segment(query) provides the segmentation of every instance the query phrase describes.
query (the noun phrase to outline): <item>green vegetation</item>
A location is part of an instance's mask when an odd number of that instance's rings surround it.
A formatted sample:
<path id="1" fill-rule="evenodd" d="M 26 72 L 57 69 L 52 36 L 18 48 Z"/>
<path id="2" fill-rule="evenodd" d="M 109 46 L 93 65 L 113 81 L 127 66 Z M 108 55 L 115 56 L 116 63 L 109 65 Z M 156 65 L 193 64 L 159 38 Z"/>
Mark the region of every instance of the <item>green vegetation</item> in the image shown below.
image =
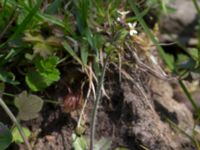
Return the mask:
<path id="1" fill-rule="evenodd" d="M 77 150 L 88 149 L 88 148 L 97 150 L 110 148 L 112 141 L 105 139 L 95 142 L 95 132 L 96 118 L 98 105 L 104 90 L 103 82 L 108 64 L 115 63 L 120 67 L 120 56 L 125 53 L 125 43 L 135 43 L 134 35 L 136 38 L 138 33 L 145 32 L 152 42 L 157 48 L 158 52 L 165 63 L 167 70 L 179 77 L 180 85 L 195 109 L 198 120 L 200 117 L 200 110 L 182 81 L 184 79 L 192 73 L 200 73 L 200 55 L 199 50 L 200 40 L 200 33 L 198 38 L 199 42 L 196 48 L 192 52 L 185 48 L 189 55 L 188 56 L 179 54 L 177 61 L 171 55 L 166 54 L 154 35 L 153 30 L 148 25 L 143 18 L 150 12 L 151 8 L 156 9 L 159 15 L 157 17 L 171 13 L 175 11 L 166 4 L 169 2 L 162 0 L 137 1 L 127 0 L 112 0 L 108 1 L 96 0 L 78 0 L 74 1 L 70 0 L 66 1 L 58 0 L 46 1 L 46 4 L 41 0 L 0 0 L 0 97 L 0 105 L 12 120 L 14 124 L 9 128 L 0 122 L 0 149 L 6 149 L 11 142 L 21 143 L 25 142 L 29 150 L 32 149 L 28 139 L 32 132 L 27 128 L 21 126 L 19 121 L 27 121 L 36 118 L 41 110 L 45 101 L 40 96 L 51 88 L 57 85 L 59 81 L 63 79 L 65 68 L 70 68 L 66 71 L 71 71 L 67 77 L 68 86 L 71 86 L 66 92 L 78 83 L 78 89 L 82 90 L 83 85 L 88 84 L 88 94 L 92 89 L 95 100 L 93 114 L 91 120 L 91 136 L 89 141 L 83 136 L 72 135 L 73 141 L 73 147 Z M 11 111 L 10 105 L 19 111 L 15 117 Z M 84 75 L 81 80 L 79 75 L 72 75 L 76 71 Z M 193 0 L 199 14 L 200 15 L 198 4 Z M 200 22 L 198 25 L 198 33 L 200 28 Z M 122 147 L 116 149 L 126 149 Z M 139 25 L 135 25 L 137 21 Z"/>

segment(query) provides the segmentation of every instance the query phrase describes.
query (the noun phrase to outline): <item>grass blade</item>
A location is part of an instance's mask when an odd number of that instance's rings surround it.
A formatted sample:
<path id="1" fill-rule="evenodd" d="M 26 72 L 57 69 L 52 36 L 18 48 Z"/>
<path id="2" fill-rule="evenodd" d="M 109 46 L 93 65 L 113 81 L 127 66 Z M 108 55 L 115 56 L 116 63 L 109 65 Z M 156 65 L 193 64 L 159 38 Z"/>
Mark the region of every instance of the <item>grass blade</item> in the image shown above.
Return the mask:
<path id="1" fill-rule="evenodd" d="M 36 4 L 31 10 L 24 20 L 22 22 L 17 28 L 13 35 L 10 37 L 8 41 L 10 41 L 18 38 L 22 32 L 23 31 L 27 28 L 26 27 L 30 22 L 39 9 L 43 1 L 44 0 L 38 0 Z"/>
<path id="2" fill-rule="evenodd" d="M 70 46 L 68 43 L 64 41 L 63 44 L 64 49 L 67 50 L 67 51 L 78 63 L 82 65 L 82 61 L 81 60 Z"/>

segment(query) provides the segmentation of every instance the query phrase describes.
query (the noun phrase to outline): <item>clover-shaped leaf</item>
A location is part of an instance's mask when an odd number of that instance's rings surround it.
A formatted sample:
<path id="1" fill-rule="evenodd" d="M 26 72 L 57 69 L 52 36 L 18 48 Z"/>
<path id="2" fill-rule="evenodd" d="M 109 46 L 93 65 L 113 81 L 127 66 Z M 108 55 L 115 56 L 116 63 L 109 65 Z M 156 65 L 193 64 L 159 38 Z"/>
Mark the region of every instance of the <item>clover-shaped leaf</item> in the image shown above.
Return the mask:
<path id="1" fill-rule="evenodd" d="M 12 135 L 9 129 L 4 124 L 0 122 L 0 150 L 4 150 L 5 149 L 9 146 L 12 141 Z"/>
<path id="2" fill-rule="evenodd" d="M 38 116 L 38 112 L 42 109 L 43 104 L 43 100 L 39 97 L 35 95 L 31 94 L 29 94 L 25 91 L 22 92 L 22 93 L 15 97 L 15 104 L 19 111 L 18 115 L 19 119 L 24 120 L 24 121 L 33 119 L 37 117 Z"/>

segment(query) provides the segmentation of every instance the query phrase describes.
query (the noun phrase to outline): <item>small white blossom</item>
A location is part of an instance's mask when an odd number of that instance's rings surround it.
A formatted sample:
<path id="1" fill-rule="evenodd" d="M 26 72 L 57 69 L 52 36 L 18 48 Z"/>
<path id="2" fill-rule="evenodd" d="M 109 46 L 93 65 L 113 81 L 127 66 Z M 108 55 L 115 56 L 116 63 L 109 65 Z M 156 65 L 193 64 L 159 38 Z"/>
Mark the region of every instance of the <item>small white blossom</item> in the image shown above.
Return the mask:
<path id="1" fill-rule="evenodd" d="M 117 13 L 120 15 L 117 19 L 118 22 L 120 22 L 124 20 L 125 20 L 126 16 L 126 15 L 130 13 L 130 11 L 121 11 L 117 10 Z"/>
<path id="2" fill-rule="evenodd" d="M 132 23 L 128 23 L 128 26 L 130 31 L 129 32 L 130 36 L 133 36 L 137 34 L 138 32 L 135 28 L 137 24 L 136 22 Z"/>
<path id="3" fill-rule="evenodd" d="M 117 20 L 119 23 L 121 21 L 120 17 L 118 17 Z"/>
<path id="4" fill-rule="evenodd" d="M 117 10 L 117 11 L 121 16 L 125 16 L 131 12 L 129 11 L 121 11 Z"/>

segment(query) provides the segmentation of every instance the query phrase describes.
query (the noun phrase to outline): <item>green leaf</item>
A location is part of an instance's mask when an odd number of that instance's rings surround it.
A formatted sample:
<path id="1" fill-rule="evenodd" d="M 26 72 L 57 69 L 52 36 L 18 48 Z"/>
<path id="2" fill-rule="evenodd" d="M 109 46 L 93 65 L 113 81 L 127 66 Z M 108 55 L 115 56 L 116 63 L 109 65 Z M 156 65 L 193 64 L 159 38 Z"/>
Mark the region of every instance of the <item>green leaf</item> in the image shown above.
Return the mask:
<path id="1" fill-rule="evenodd" d="M 37 0 L 37 2 L 33 8 L 31 9 L 29 13 L 23 21 L 17 28 L 14 33 L 9 39 L 9 41 L 13 40 L 18 38 L 18 37 L 22 32 L 23 31 L 27 28 L 26 27 L 30 22 L 35 15 L 39 9 L 41 4 L 42 4 L 43 0 Z"/>
<path id="2" fill-rule="evenodd" d="M 15 143 L 24 143 L 23 137 L 22 139 L 20 132 L 19 134 L 19 131 L 17 127 L 16 127 L 12 130 L 12 134 L 13 140 Z M 26 137 L 29 138 L 31 135 L 31 133 L 29 129 L 25 127 L 22 127 L 23 132 L 24 132 Z"/>
<path id="3" fill-rule="evenodd" d="M 0 70 L 0 81 L 2 81 L 10 84 L 15 85 L 19 84 L 19 82 L 15 80 L 15 77 L 13 73 L 12 72 L 8 72 L 1 69 Z"/>
<path id="4" fill-rule="evenodd" d="M 46 58 L 51 55 L 53 50 L 51 46 L 46 41 L 43 37 L 43 36 L 39 34 L 34 34 L 36 35 L 29 33 L 31 32 L 26 32 L 25 34 L 24 41 L 29 42 L 33 44 L 33 52 L 34 54 L 38 54 L 40 56 L 44 58 Z"/>
<path id="5" fill-rule="evenodd" d="M 81 48 L 81 58 L 84 65 L 87 65 L 89 52 L 88 51 L 88 46 L 87 45 L 83 45 Z"/>
<path id="6" fill-rule="evenodd" d="M 64 49 L 76 60 L 79 64 L 82 64 L 82 62 L 78 56 L 70 46 L 68 43 L 64 41 L 63 44 Z"/>
<path id="7" fill-rule="evenodd" d="M 60 73 L 56 66 L 58 64 L 59 60 L 59 58 L 55 56 L 52 56 L 45 59 L 39 58 L 35 60 L 35 62 L 36 70 L 29 71 L 26 75 L 25 79 L 27 84 L 32 91 L 40 91 L 46 88 L 56 81 L 58 81 L 60 78 Z"/>
<path id="8" fill-rule="evenodd" d="M 29 32 L 26 32 L 24 38 L 23 36 L 24 41 L 34 43 L 36 43 L 40 42 L 40 43 L 44 42 L 44 40 L 43 36 L 39 34 L 33 35 Z"/>
<path id="9" fill-rule="evenodd" d="M 83 34 L 88 26 L 88 25 L 87 21 L 89 17 L 90 5 L 90 0 L 78 0 L 76 1 L 72 1 L 75 3 L 76 9 L 75 13 L 77 24 L 78 29 L 81 34 Z"/>
<path id="10" fill-rule="evenodd" d="M 109 150 L 111 147 L 112 141 L 111 140 L 106 138 L 104 138 L 100 139 L 96 144 L 95 142 L 94 150 Z"/>
<path id="11" fill-rule="evenodd" d="M 17 96 L 15 98 L 14 102 L 19 111 L 18 115 L 19 119 L 23 120 L 27 121 L 25 120 L 30 120 L 36 118 L 38 116 L 38 112 L 42 109 L 43 104 L 43 100 L 39 97 L 35 95 L 31 94 L 27 94 L 27 93 L 28 92 L 24 91 Z"/>
<path id="12" fill-rule="evenodd" d="M 100 76 L 101 76 L 101 72 L 102 74 L 101 69 L 99 63 L 99 62 L 98 58 L 94 58 L 96 59 L 93 61 L 93 66 L 95 74 L 95 75 Z"/>
<path id="13" fill-rule="evenodd" d="M 184 54 L 180 54 L 182 53 L 178 54 L 177 61 L 177 63 L 182 63 L 183 61 L 187 61 L 190 57 Z"/>
<path id="14" fill-rule="evenodd" d="M 198 48 L 188 48 L 188 51 L 187 51 L 191 56 L 193 59 L 198 60 L 199 55 L 199 51 Z"/>
<path id="15" fill-rule="evenodd" d="M 68 31 L 70 30 L 67 28 L 71 28 L 69 26 L 65 26 L 67 25 L 62 21 L 64 20 L 59 19 L 54 16 L 46 14 L 42 14 L 38 13 L 38 15 L 42 20 L 47 21 L 58 26 L 67 30 Z"/>
<path id="16" fill-rule="evenodd" d="M 60 78 L 60 73 L 57 69 L 53 69 L 55 70 L 51 70 L 53 71 L 49 73 L 34 71 L 28 72 L 25 78 L 27 84 L 31 90 L 37 92 L 35 91 L 40 91 L 46 88 L 52 84 L 54 82 L 59 80 Z"/>
<path id="17" fill-rule="evenodd" d="M 34 52 L 32 53 L 36 54 L 40 54 L 38 55 L 44 58 L 46 58 L 52 54 L 52 48 L 44 42 L 42 43 L 40 43 L 34 44 L 33 48 Z"/>
<path id="18" fill-rule="evenodd" d="M 37 71 L 31 71 L 27 73 L 25 79 L 25 80 L 27 84 L 31 90 L 36 92 L 37 91 L 43 90 L 44 89 L 50 85 L 50 83 L 45 83 L 45 78 Z"/>
<path id="19" fill-rule="evenodd" d="M 9 146 L 12 141 L 12 135 L 9 129 L 4 124 L 0 122 L 0 150 L 4 150 L 5 149 Z"/>
<path id="20" fill-rule="evenodd" d="M 54 0 L 53 3 L 50 4 L 45 11 L 45 13 L 52 14 L 54 14 L 58 12 L 59 8 L 61 8 L 61 0 Z"/>
<path id="21" fill-rule="evenodd" d="M 166 53 L 165 54 L 165 59 L 170 62 L 171 62 L 172 66 L 172 68 L 170 69 L 174 70 L 175 68 L 175 60 L 173 55 Z"/>
<path id="22" fill-rule="evenodd" d="M 56 69 L 55 68 L 59 61 L 59 58 L 55 56 L 51 56 L 45 59 L 40 59 L 42 58 L 36 59 L 35 63 L 36 67 L 39 71 L 40 72 L 52 72 Z"/>
<path id="23" fill-rule="evenodd" d="M 94 42 L 95 39 L 93 34 L 90 29 L 86 29 L 84 32 L 86 37 L 85 38 L 86 40 L 92 48 L 96 50 L 95 47 L 96 49 L 95 40 Z"/>
<path id="24" fill-rule="evenodd" d="M 191 70 L 195 68 L 196 64 L 196 61 L 191 58 L 187 59 L 189 60 L 184 61 L 179 64 L 178 63 L 178 68 L 183 69 Z"/>
<path id="25" fill-rule="evenodd" d="M 82 136 L 80 136 L 80 137 L 73 133 L 72 136 L 73 141 L 72 146 L 74 149 L 75 150 L 84 150 L 88 149 L 87 143 L 86 139 Z"/>

